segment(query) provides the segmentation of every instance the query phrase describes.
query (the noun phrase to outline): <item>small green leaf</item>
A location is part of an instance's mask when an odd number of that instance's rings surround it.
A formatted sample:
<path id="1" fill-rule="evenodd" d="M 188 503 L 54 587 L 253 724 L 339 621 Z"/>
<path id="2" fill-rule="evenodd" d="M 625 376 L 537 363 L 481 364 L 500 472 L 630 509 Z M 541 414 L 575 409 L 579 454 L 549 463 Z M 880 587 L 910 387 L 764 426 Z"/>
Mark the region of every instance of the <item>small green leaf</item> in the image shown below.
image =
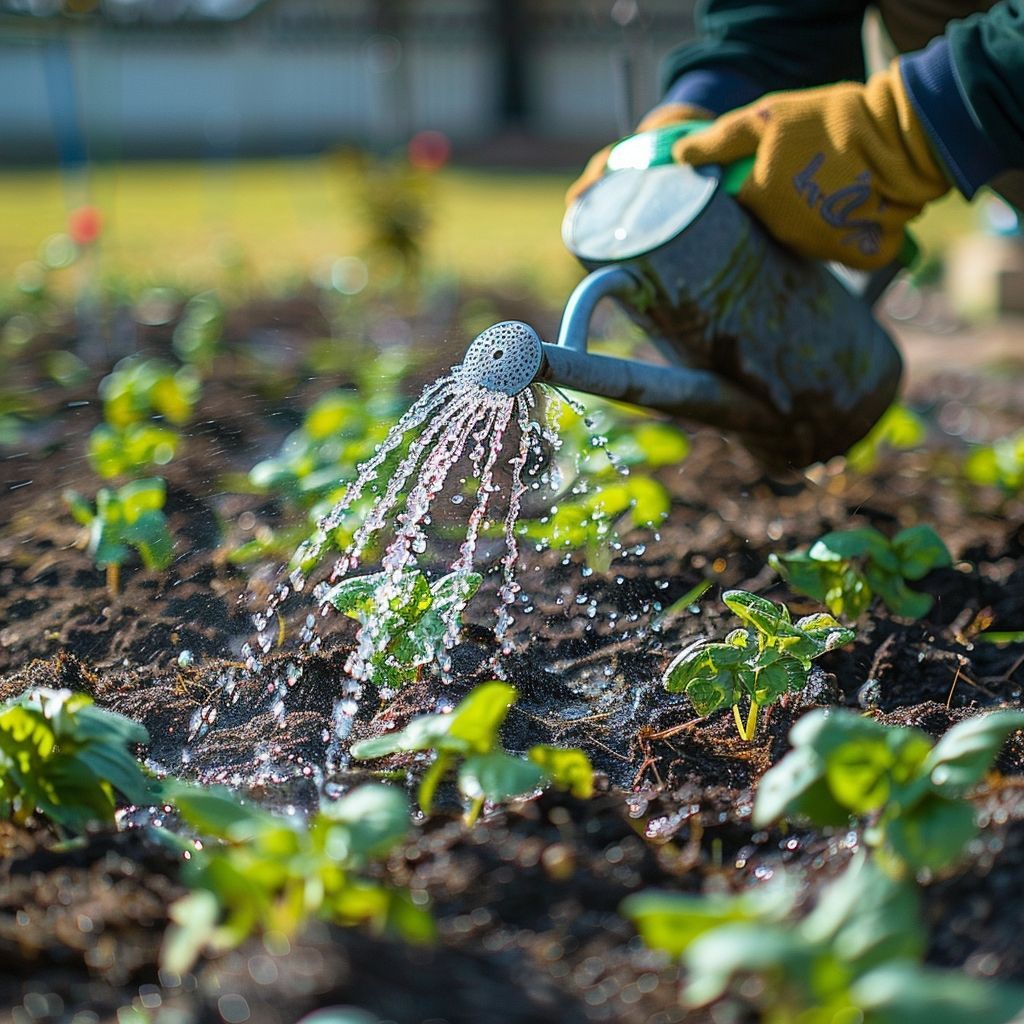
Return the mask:
<path id="1" fill-rule="evenodd" d="M 468 743 L 475 752 L 488 752 L 495 744 L 498 730 L 518 696 L 516 689 L 504 682 L 492 681 L 477 686 L 452 712 L 451 737 Z"/>
<path id="2" fill-rule="evenodd" d="M 940 870 L 955 864 L 966 845 L 977 832 L 974 811 L 969 803 L 947 799 L 932 793 L 909 809 L 886 815 L 881 827 L 881 840 L 897 854 L 901 861 L 915 870 L 925 868 Z"/>
<path id="3" fill-rule="evenodd" d="M 932 595 L 911 590 L 898 574 L 885 572 L 869 565 L 867 572 L 867 577 L 873 590 L 891 612 L 899 617 L 917 620 L 928 614 L 934 602 Z"/>
<path id="4" fill-rule="evenodd" d="M 538 765 L 553 785 L 558 788 L 567 790 L 578 799 L 589 799 L 593 794 L 593 768 L 585 753 L 577 748 L 562 748 L 546 745 L 534 745 L 528 752 L 528 759 Z"/>
<path id="5" fill-rule="evenodd" d="M 988 978 L 977 979 L 960 972 L 931 968 L 904 961 L 880 966 L 856 980 L 851 987 L 851 997 L 862 1010 L 866 1024 L 1004 1024 L 1017 1019 L 1024 1008 L 1024 989 Z"/>
<path id="6" fill-rule="evenodd" d="M 924 768 L 936 788 L 952 795 L 981 781 L 1008 736 L 1016 730 L 1024 728 L 1024 712 L 1005 710 L 971 718 L 959 723 L 945 733 L 928 755 Z"/>
<path id="7" fill-rule="evenodd" d="M 90 527 L 95 517 L 95 513 L 91 504 L 77 492 L 72 489 L 65 489 L 62 493 L 63 499 L 67 505 L 74 519 L 81 525 Z"/>
<path id="8" fill-rule="evenodd" d="M 322 802 L 320 810 L 321 818 L 335 826 L 342 825 L 347 826 L 348 838 L 347 847 L 348 859 L 362 862 L 389 850 L 408 833 L 409 825 L 409 805 L 405 794 L 393 785 L 367 784 L 360 787 L 335 802 Z"/>
<path id="9" fill-rule="evenodd" d="M 900 561 L 899 571 L 906 580 L 919 580 L 934 569 L 951 565 L 952 561 L 949 551 L 934 529 L 925 524 L 919 524 L 899 531 L 893 538 L 892 547 Z"/>
<path id="10" fill-rule="evenodd" d="M 202 835 L 228 839 L 239 830 L 251 830 L 254 821 L 261 824 L 271 821 L 271 817 L 257 807 L 242 804 L 232 792 L 223 786 L 196 786 L 176 781 L 165 785 L 163 798 L 173 804 L 184 821 Z"/>
<path id="11" fill-rule="evenodd" d="M 751 625 L 759 632 L 769 637 L 775 637 L 780 629 L 791 624 L 791 617 L 787 608 L 783 605 L 779 604 L 745 591 L 731 590 L 723 593 L 722 597 L 725 604 L 743 621 Z"/>
<path id="12" fill-rule="evenodd" d="M 452 714 L 433 714 L 416 717 L 403 729 L 358 742 L 352 745 L 350 752 L 352 757 L 358 760 L 369 760 L 393 754 L 428 750 L 438 748 L 440 744 L 448 745 L 449 735 L 454 719 Z M 468 751 L 471 745 L 466 741 L 455 738 L 461 749 Z"/>
<path id="13" fill-rule="evenodd" d="M 174 556 L 174 542 L 169 532 L 166 520 L 162 511 L 147 510 L 141 513 L 133 522 L 129 522 L 122 531 L 123 540 L 136 549 L 145 567 L 149 570 L 161 571 L 172 563 Z"/>
<path id="14" fill-rule="evenodd" d="M 187 975 L 205 948 L 210 944 L 217 930 L 221 909 L 215 894 L 203 889 L 197 889 L 180 898 L 171 905 L 169 912 L 171 922 L 165 934 L 160 956 L 160 965 L 164 971 L 181 976 Z"/>
<path id="15" fill-rule="evenodd" d="M 543 784 L 544 776 L 538 765 L 500 750 L 482 754 L 474 754 L 465 758 L 458 770 L 458 782 L 460 791 L 469 799 L 474 800 L 482 797 L 491 802 L 498 802 L 511 798 L 529 795 Z"/>

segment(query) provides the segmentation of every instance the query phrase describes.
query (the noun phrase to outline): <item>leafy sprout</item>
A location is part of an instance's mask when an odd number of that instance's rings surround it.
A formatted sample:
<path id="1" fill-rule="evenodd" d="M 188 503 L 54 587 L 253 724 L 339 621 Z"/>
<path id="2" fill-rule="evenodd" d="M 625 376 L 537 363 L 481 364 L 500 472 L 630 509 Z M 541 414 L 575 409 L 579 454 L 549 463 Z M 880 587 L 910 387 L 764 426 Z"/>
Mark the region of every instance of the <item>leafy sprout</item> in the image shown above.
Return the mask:
<path id="1" fill-rule="evenodd" d="M 89 529 L 88 550 L 98 566 L 107 570 L 107 586 L 113 595 L 119 591 L 121 566 L 128 558 L 132 549 L 136 550 L 148 570 L 163 570 L 173 561 L 173 542 L 163 510 L 166 498 L 166 484 L 162 478 L 146 478 L 131 482 L 116 490 L 102 488 L 97 492 L 95 508 L 77 492 L 69 489 L 64 492 L 64 499 L 76 521 Z"/>
<path id="2" fill-rule="evenodd" d="M 583 551 L 588 564 L 606 569 L 609 559 L 608 545 L 620 533 L 637 527 L 657 526 L 669 515 L 672 499 L 666 487 L 649 472 L 654 469 L 683 462 L 691 449 L 687 436 L 672 424 L 650 421 L 648 415 L 617 404 L 596 402 L 585 417 L 564 402 L 555 401 L 548 404 L 548 420 L 557 431 L 560 446 L 553 465 L 548 469 L 549 479 L 559 481 L 554 506 L 544 515 L 520 520 L 520 534 L 542 547 L 563 547 Z"/>
<path id="3" fill-rule="evenodd" d="M 422 667 L 432 662 L 443 649 L 446 635 L 458 628 L 461 612 L 482 583 L 482 575 L 472 572 L 453 572 L 431 583 L 418 570 L 404 571 L 396 582 L 383 573 L 352 577 L 332 587 L 322 599 L 341 613 L 360 622 L 367 639 L 374 649 L 367 663 L 371 680 L 381 688 L 394 689 L 416 679 Z"/>
<path id="4" fill-rule="evenodd" d="M 198 788 L 180 784 L 169 786 L 165 796 L 202 839 L 202 850 L 163 832 L 165 840 L 189 848 L 190 856 L 183 873 L 192 891 L 174 904 L 161 955 L 162 968 L 184 975 L 205 949 L 216 954 L 236 947 L 252 934 L 274 932 L 292 936 L 310 916 L 344 925 L 367 924 L 379 931 L 391 931 L 412 942 L 429 942 L 434 936 L 433 921 L 424 909 L 414 904 L 406 893 L 386 887 L 365 877 L 368 864 L 383 857 L 405 838 L 409 828 L 408 801 L 398 788 L 375 784 L 360 787 L 336 802 L 325 802 L 308 822 L 297 817 L 281 817 L 241 803 L 223 787 Z"/>
<path id="5" fill-rule="evenodd" d="M 759 709 L 774 702 L 785 693 L 798 691 L 806 685 L 812 660 L 853 640 L 855 632 L 842 626 L 830 615 L 821 613 L 804 617 L 794 623 L 787 607 L 745 591 L 731 590 L 723 593 L 723 601 L 745 624 L 731 631 L 722 642 L 700 639 L 678 654 L 664 674 L 663 683 L 670 692 L 686 692 L 699 715 L 707 715 L 731 705 L 739 736 L 745 740 L 752 740 L 756 731 Z M 744 698 L 749 702 L 745 721 L 739 709 Z"/>
<path id="6" fill-rule="evenodd" d="M 130 750 L 131 745 L 148 743 L 148 734 L 140 724 L 115 713 L 96 707 L 87 695 L 37 687 L 0 706 L 0 814 L 21 824 L 34 815 L 41 815 L 62 829 L 80 833 L 90 822 L 113 823 L 119 798 L 136 805 L 148 802 L 153 796 L 151 783 Z"/>
<path id="7" fill-rule="evenodd" d="M 846 453 L 846 466 L 856 473 L 865 474 L 871 472 L 877 464 L 884 449 L 911 450 L 918 447 L 924 442 L 927 431 L 925 422 L 914 412 L 900 403 L 893 403 L 867 435 Z"/>
<path id="8" fill-rule="evenodd" d="M 693 1008 L 724 999 L 753 1008 L 774 1024 L 834 1024 L 838 1021 L 858 1021 L 864 1024 L 1005 1024 L 1024 1007 L 1024 990 L 921 965 L 926 943 L 915 888 L 890 877 L 862 853 L 820 894 L 814 911 L 794 922 L 795 887 L 779 883 L 737 896 L 696 897 L 670 893 L 642 892 L 627 898 L 622 907 L 649 946 L 682 958 L 688 974 L 682 1001 Z"/>
<path id="9" fill-rule="evenodd" d="M 119 428 L 100 423 L 89 435 L 88 455 L 91 466 L 99 476 L 109 479 L 114 477 L 131 475 L 150 469 L 153 465 L 164 466 L 172 460 L 180 444 L 180 436 L 174 431 L 151 422 L 134 422 Z"/>
<path id="10" fill-rule="evenodd" d="M 863 840 L 897 871 L 940 870 L 954 864 L 976 831 L 974 808 L 963 797 L 971 787 L 981 782 L 1007 736 L 1024 726 L 1024 712 L 1001 711 L 972 718 L 953 726 L 935 745 L 925 733 L 912 728 L 892 728 L 845 710 L 817 711 L 807 714 L 790 730 L 791 751 L 762 778 L 754 808 L 754 823 L 762 827 L 782 817 L 808 819 L 817 825 L 845 825 L 852 816 L 868 819 Z"/>
<path id="11" fill-rule="evenodd" d="M 994 486 L 1010 495 L 1018 493 L 1024 485 L 1024 431 L 1001 438 L 989 445 L 978 445 L 971 449 L 964 463 L 963 473 L 970 482 L 982 486 Z"/>
<path id="12" fill-rule="evenodd" d="M 951 555 L 942 540 L 930 526 L 920 524 L 900 531 L 890 540 L 871 527 L 828 533 L 815 542 L 808 551 L 769 555 L 769 563 L 793 589 L 825 604 L 833 614 L 851 620 L 858 618 L 869 606 L 877 595 L 893 613 L 904 618 L 919 619 L 928 613 L 934 601 L 931 595 L 912 590 L 906 581 L 918 581 L 934 569 L 952 565 Z"/>
<path id="13" fill-rule="evenodd" d="M 501 748 L 498 732 L 517 696 L 515 688 L 501 682 L 493 681 L 479 685 L 449 714 L 432 714 L 415 718 L 403 730 L 354 744 L 350 753 L 358 760 L 369 760 L 400 753 L 435 751 L 437 756 L 419 783 L 418 800 L 423 812 L 430 814 L 437 786 L 450 771 L 456 770 L 458 790 L 471 804 L 466 820 L 472 825 L 487 801 L 494 803 L 529 794 L 547 785 L 565 789 L 580 798 L 588 798 L 593 792 L 593 773 L 589 760 L 580 749 L 538 745 L 530 748 L 525 758 L 514 756 Z"/>
<path id="14" fill-rule="evenodd" d="M 152 415 L 159 415 L 175 425 L 182 425 L 189 420 L 201 389 L 201 380 L 192 367 L 175 368 L 162 360 L 130 356 L 119 362 L 112 372 L 100 382 L 100 394 L 104 404 L 104 418 L 111 427 L 121 427 L 144 420 Z"/>

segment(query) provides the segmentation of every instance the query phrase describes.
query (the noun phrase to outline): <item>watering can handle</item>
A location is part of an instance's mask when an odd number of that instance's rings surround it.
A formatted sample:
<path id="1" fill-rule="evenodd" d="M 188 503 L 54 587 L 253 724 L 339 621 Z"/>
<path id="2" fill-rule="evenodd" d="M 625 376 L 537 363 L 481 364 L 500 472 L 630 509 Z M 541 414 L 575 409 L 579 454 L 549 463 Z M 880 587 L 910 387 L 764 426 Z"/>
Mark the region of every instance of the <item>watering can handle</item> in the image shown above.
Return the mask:
<path id="1" fill-rule="evenodd" d="M 705 120 L 694 120 L 634 134 L 620 141 L 611 150 L 606 165 L 607 172 L 629 169 L 642 169 L 673 163 L 672 148 L 677 140 L 705 129 L 713 122 Z M 833 265 L 833 270 L 847 288 L 870 305 L 878 299 L 899 272 L 913 265 L 919 253 L 919 247 L 911 234 L 905 231 L 902 248 L 896 259 L 885 267 L 871 273 L 860 272 L 838 265 Z M 721 168 L 720 184 L 726 192 L 735 198 L 753 168 L 754 156 L 749 156 Z"/>

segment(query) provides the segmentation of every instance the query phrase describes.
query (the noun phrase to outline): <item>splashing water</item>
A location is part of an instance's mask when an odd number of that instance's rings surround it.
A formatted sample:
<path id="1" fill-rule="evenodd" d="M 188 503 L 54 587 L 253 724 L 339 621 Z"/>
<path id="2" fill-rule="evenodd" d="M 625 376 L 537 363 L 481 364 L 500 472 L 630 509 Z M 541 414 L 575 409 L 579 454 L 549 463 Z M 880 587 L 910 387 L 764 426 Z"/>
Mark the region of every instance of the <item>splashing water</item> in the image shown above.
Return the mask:
<path id="1" fill-rule="evenodd" d="M 271 595 L 264 610 L 254 616 L 258 651 L 247 644 L 243 651 L 248 671 L 258 671 L 275 641 L 272 625 L 286 598 L 307 588 L 312 567 L 320 562 L 349 509 L 388 472 L 387 482 L 328 576 L 311 591 L 322 617 L 332 608 L 327 598 L 332 587 L 357 571 L 372 540 L 392 522 L 395 530 L 381 557 L 382 581 L 373 594 L 373 607 L 363 618 L 347 662 L 343 693 L 334 711 L 334 750 L 350 728 L 365 681 L 373 681 L 373 657 L 388 636 L 382 627 L 392 602 L 402 594 L 403 579 L 427 547 L 426 529 L 434 502 L 457 464 L 466 459 L 478 484 L 468 517 L 465 536 L 450 570 L 457 574 L 470 574 L 476 562 L 480 537 L 501 487 L 495 476 L 508 435 L 514 430 L 520 435 L 507 462 L 509 481 L 502 533 L 504 548 L 497 567 L 501 574 L 494 636 L 502 642 L 514 620 L 511 611 L 522 588 L 515 578 L 521 555 L 515 529 L 527 488 L 523 474 L 535 471 L 544 456 L 544 441 L 556 450 L 560 444 L 556 431 L 535 419 L 536 395 L 530 388 L 511 396 L 469 380 L 458 368 L 427 387 L 367 462 L 361 465 L 341 500 L 318 522 L 315 533 L 296 550 L 289 576 Z M 456 645 L 467 597 L 450 602 L 439 611 L 444 629 L 439 651 L 432 652 L 443 673 L 451 671 L 450 649 Z M 308 615 L 299 635 L 304 649 L 314 653 L 319 647 L 315 615 Z"/>

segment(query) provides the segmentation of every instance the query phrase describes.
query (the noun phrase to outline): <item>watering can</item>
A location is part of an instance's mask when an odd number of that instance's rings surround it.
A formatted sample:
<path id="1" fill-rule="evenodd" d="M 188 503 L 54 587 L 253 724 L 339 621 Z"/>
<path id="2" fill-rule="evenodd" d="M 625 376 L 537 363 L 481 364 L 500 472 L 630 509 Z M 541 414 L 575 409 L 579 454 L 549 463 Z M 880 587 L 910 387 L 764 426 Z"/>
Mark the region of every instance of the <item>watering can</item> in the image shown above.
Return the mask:
<path id="1" fill-rule="evenodd" d="M 680 134 L 702 128 L 699 122 L 637 134 L 615 145 L 604 176 L 579 197 L 565 215 L 562 240 L 590 273 L 570 294 L 555 344 L 543 342 L 531 326 L 515 320 L 496 324 L 479 334 L 465 354 L 461 372 L 475 382 L 512 396 L 539 381 L 659 410 L 734 433 L 766 466 L 800 468 L 845 452 L 877 422 L 896 396 L 903 363 L 891 339 L 874 317 L 870 307 L 912 253 L 910 238 L 899 263 L 870 275 L 809 260 L 780 245 L 733 199 L 750 167 L 750 160 L 731 166 L 694 168 L 671 161 L 671 147 Z M 591 318 L 598 301 L 611 296 L 648 335 L 668 365 L 599 355 L 588 351 Z"/>

